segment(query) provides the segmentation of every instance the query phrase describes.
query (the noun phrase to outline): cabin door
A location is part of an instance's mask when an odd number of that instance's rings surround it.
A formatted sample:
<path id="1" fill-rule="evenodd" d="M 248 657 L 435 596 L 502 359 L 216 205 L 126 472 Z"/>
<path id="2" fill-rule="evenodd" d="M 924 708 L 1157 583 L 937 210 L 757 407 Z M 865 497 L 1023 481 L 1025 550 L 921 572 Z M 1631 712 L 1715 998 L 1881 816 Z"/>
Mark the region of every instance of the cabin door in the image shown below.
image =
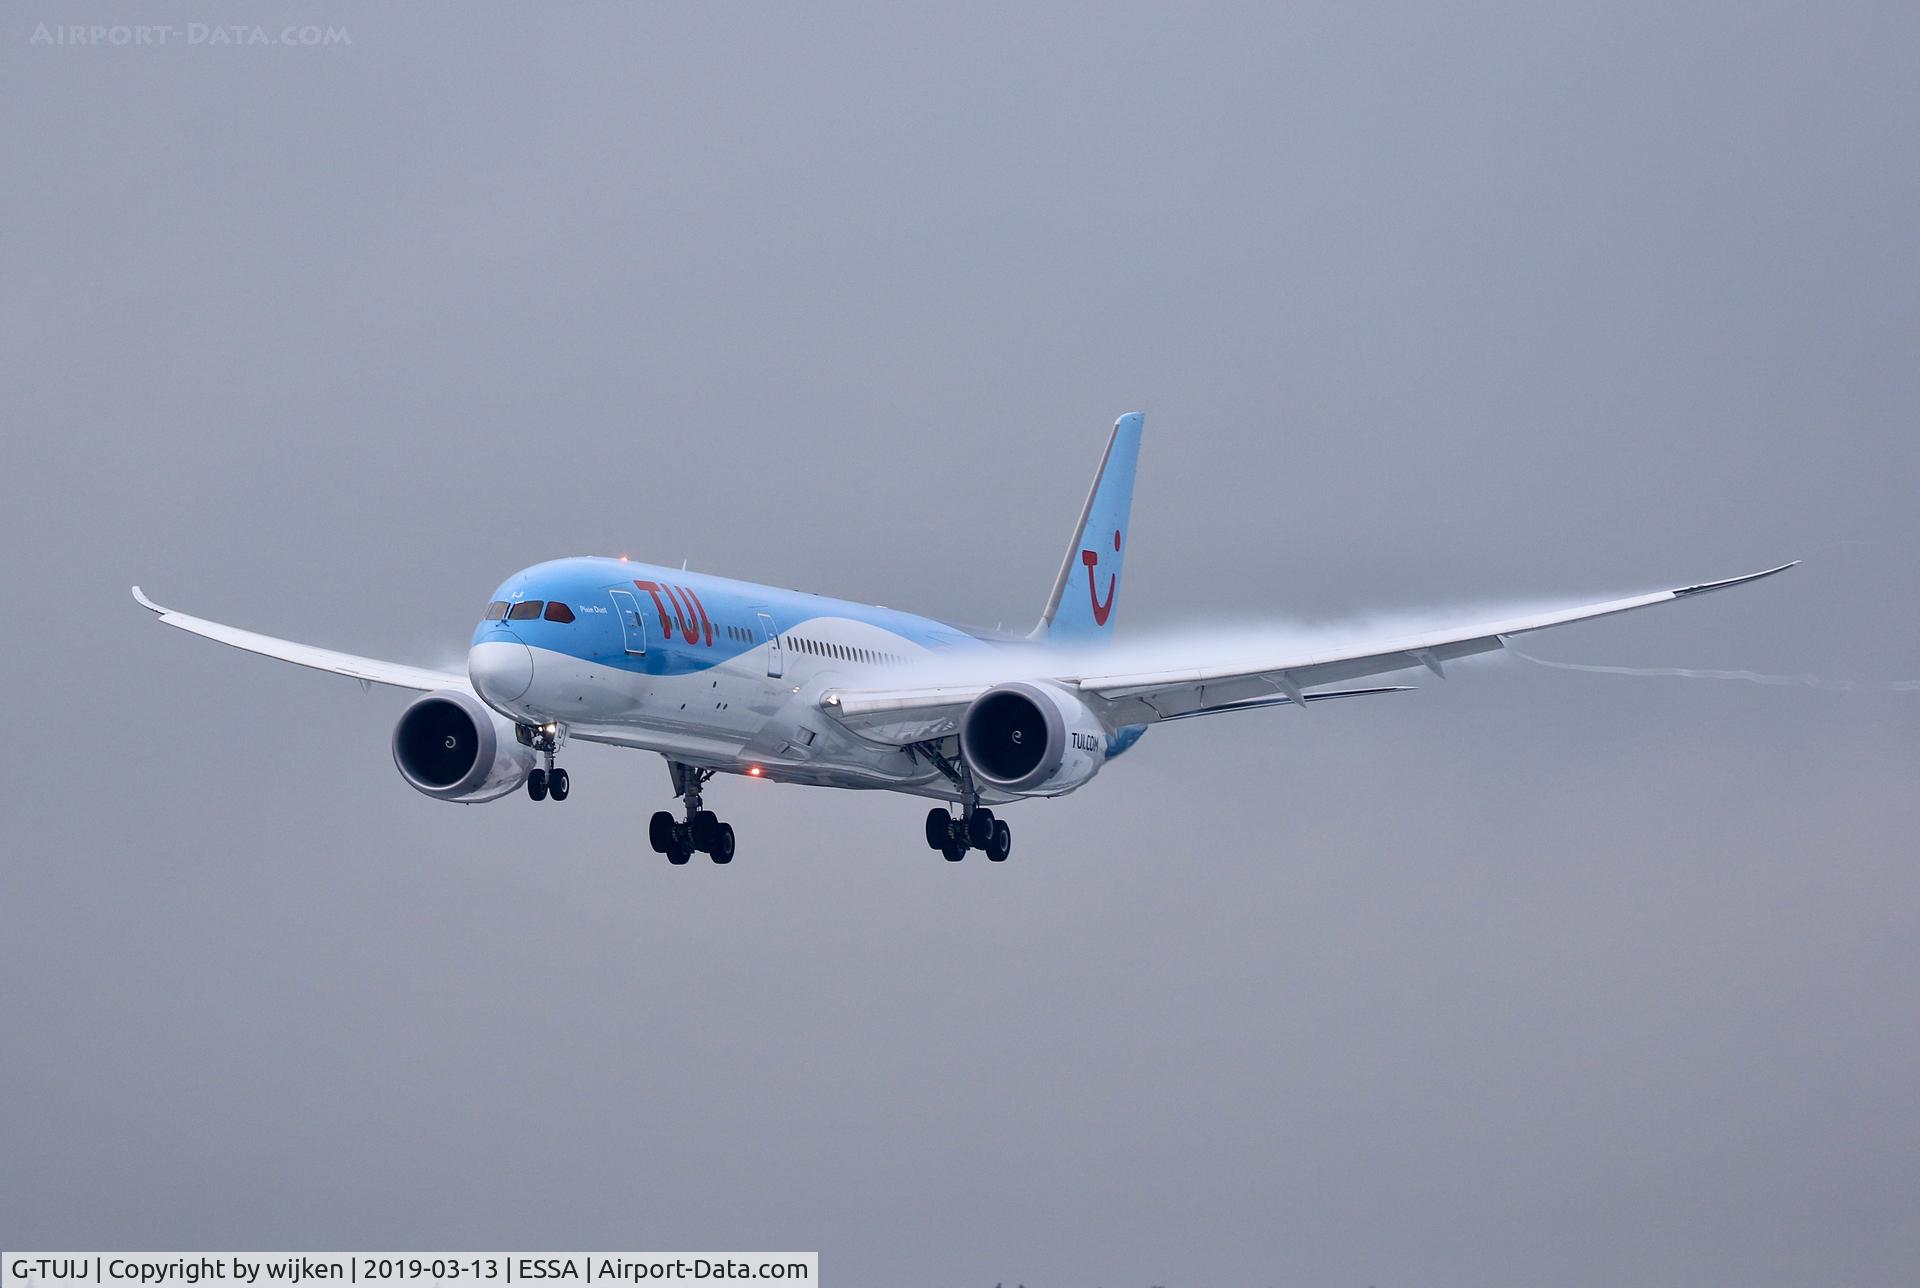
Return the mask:
<path id="1" fill-rule="evenodd" d="M 767 675 L 772 678 L 782 677 L 784 671 L 781 640 L 771 616 L 762 611 L 758 617 L 764 637 L 768 645 Z"/>

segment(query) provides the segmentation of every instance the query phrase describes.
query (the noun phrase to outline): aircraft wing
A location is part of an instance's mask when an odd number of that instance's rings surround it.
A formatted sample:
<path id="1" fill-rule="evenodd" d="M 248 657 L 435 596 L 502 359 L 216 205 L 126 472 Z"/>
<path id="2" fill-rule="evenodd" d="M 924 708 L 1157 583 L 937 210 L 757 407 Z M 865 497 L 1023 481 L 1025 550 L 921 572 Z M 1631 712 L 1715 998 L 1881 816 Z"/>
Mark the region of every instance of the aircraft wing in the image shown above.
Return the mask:
<path id="1" fill-rule="evenodd" d="M 166 609 L 150 600 L 137 585 L 131 589 L 136 602 L 158 615 L 162 623 L 247 651 L 369 683 L 420 691 L 447 689 L 470 690 L 468 679 L 463 675 L 363 657 L 263 635 Z"/>
<path id="2" fill-rule="evenodd" d="M 1565 609 L 1294 655 L 1250 659 L 1243 663 L 1191 669 L 1081 677 L 1076 686 L 1084 696 L 1105 700 L 1113 717 L 1124 723 L 1148 723 L 1182 714 L 1191 708 L 1282 693 L 1297 699 L 1304 688 L 1423 666 L 1439 675 L 1445 661 L 1500 649 L 1506 637 L 1643 608 L 1757 580 L 1795 566 L 1792 562 L 1759 573 Z"/>
<path id="3" fill-rule="evenodd" d="M 1081 696 L 1113 725 L 1147 724 L 1274 703 L 1276 697 L 1293 704 L 1378 690 L 1307 694 L 1306 688 L 1421 667 L 1442 675 L 1445 661 L 1501 649 L 1506 637 L 1653 606 L 1769 577 L 1795 565 L 1796 561 L 1758 573 L 1571 608 L 1291 654 L 1249 658 L 1233 663 L 1132 673 L 1063 675 L 1050 678 Z M 906 743 L 954 734 L 966 706 L 990 684 L 893 690 L 835 691 L 822 696 L 822 708 L 852 730 L 880 742 Z"/>

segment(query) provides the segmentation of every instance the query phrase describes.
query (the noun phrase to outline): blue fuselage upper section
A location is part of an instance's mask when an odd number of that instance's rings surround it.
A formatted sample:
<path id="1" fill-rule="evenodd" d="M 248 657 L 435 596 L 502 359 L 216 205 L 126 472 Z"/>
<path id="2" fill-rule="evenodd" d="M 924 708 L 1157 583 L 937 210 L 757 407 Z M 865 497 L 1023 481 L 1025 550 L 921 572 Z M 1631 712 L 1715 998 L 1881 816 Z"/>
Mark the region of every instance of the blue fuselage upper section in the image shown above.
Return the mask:
<path id="1" fill-rule="evenodd" d="M 634 673 L 663 676 L 690 675 L 768 647 L 771 641 L 785 641 L 813 623 L 859 623 L 898 641 L 898 654 L 987 649 L 991 644 L 956 627 L 908 613 L 678 569 L 604 557 L 575 557 L 537 565 L 514 574 L 496 590 L 488 615 L 474 630 L 472 646 L 512 638 L 532 648 Z M 540 603 L 540 612 L 529 615 L 513 606 Z M 546 607 L 556 603 L 567 606 L 564 615 Z M 868 653 L 895 652 L 864 645 Z M 629 612 L 638 610 L 637 626 Z"/>

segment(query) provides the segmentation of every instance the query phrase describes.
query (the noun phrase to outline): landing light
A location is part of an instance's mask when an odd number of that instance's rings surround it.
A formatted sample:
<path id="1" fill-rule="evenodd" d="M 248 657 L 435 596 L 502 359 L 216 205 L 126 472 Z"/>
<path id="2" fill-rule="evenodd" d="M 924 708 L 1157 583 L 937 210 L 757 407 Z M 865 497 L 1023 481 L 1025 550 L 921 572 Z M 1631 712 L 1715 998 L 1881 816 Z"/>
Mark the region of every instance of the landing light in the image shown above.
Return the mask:
<path id="1" fill-rule="evenodd" d="M 747 772 L 749 776 L 760 777 L 765 773 L 762 768 L 756 765 L 749 768 Z"/>

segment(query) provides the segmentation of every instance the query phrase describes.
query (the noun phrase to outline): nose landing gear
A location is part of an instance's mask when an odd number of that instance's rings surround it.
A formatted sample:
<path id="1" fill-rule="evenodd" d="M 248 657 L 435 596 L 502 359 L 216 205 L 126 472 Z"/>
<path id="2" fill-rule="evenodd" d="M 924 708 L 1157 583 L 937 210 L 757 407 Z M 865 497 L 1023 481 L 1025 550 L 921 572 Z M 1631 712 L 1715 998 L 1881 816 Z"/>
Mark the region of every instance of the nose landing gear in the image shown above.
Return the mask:
<path id="1" fill-rule="evenodd" d="M 533 800 L 538 801 L 550 798 L 555 801 L 566 801 L 570 791 L 570 780 L 567 771 L 554 765 L 555 755 L 562 739 L 558 725 L 537 727 L 517 726 L 516 733 L 519 740 L 542 754 L 544 765 L 530 770 L 526 780 L 527 793 Z"/>
<path id="2" fill-rule="evenodd" d="M 666 855 L 669 862 L 677 866 L 687 864 L 695 851 L 707 853 L 715 864 L 724 865 L 732 861 L 735 851 L 735 835 L 731 825 L 720 821 L 714 813 L 704 809 L 701 787 L 716 771 L 668 761 L 676 792 L 685 802 L 686 819 L 678 822 L 669 811 L 655 812 L 649 823 L 649 842 L 655 851 Z"/>

